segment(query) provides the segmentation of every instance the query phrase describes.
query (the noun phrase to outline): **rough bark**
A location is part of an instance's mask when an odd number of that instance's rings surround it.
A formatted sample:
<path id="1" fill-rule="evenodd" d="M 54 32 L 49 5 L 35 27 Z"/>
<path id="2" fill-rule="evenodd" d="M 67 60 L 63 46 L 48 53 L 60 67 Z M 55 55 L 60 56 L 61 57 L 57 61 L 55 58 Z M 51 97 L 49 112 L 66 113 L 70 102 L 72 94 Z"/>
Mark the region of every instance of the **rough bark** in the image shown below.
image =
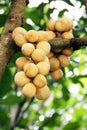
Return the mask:
<path id="1" fill-rule="evenodd" d="M 87 35 L 86 37 L 80 38 L 67 39 L 59 38 L 55 38 L 51 40 L 49 40 L 49 44 L 50 44 L 53 52 L 56 53 L 60 53 L 63 49 L 68 48 L 72 48 L 73 50 L 74 51 L 79 49 L 83 46 L 87 46 Z"/>
<path id="2" fill-rule="evenodd" d="M 24 0 L 12 0 L 11 5 L 11 6 L 7 20 L 4 28 L 3 33 L 0 39 L 0 80 L 2 76 L 4 71 L 5 71 L 6 66 L 8 62 L 11 57 L 15 52 L 16 48 L 15 50 L 15 46 L 13 42 L 11 37 L 11 33 L 14 29 L 15 27 L 20 26 L 22 25 L 23 21 L 24 14 L 24 10 L 26 5 L 26 1 Z"/>

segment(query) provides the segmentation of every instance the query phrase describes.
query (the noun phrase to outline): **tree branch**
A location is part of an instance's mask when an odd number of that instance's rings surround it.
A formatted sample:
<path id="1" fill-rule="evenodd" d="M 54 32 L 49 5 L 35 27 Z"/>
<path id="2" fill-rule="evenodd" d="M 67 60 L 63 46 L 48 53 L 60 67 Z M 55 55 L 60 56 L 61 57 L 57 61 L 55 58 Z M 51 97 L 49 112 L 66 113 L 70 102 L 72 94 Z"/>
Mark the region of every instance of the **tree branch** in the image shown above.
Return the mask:
<path id="1" fill-rule="evenodd" d="M 15 27 L 20 26 L 22 25 L 23 21 L 24 14 L 24 10 L 26 5 L 26 1 L 24 0 L 12 0 L 11 5 L 10 11 L 8 17 L 4 28 L 3 33 L 0 39 L 0 80 L 2 76 L 8 62 L 10 58 L 14 53 L 16 50 L 16 48 L 13 42 L 11 37 L 11 33 L 14 29 Z"/>
<path id="2" fill-rule="evenodd" d="M 24 107 L 25 103 L 27 100 L 25 97 L 22 102 L 19 104 L 17 112 L 12 126 L 11 126 L 10 130 L 14 130 L 14 129 L 18 124 L 19 122 L 22 118 L 24 114 L 27 110 L 29 110 L 30 107 L 34 100 L 34 98 L 31 98 L 28 104 L 23 111 L 22 108 Z"/>
<path id="3" fill-rule="evenodd" d="M 87 0 L 84 0 L 85 2 L 86 13 L 87 15 Z"/>
<path id="4" fill-rule="evenodd" d="M 67 39 L 61 38 L 55 38 L 51 40 L 48 41 L 51 46 L 53 52 L 56 53 L 60 53 L 63 49 L 68 48 L 72 48 L 73 50 L 74 51 L 79 49 L 83 46 L 87 46 L 87 35 L 86 37 L 80 38 Z"/>

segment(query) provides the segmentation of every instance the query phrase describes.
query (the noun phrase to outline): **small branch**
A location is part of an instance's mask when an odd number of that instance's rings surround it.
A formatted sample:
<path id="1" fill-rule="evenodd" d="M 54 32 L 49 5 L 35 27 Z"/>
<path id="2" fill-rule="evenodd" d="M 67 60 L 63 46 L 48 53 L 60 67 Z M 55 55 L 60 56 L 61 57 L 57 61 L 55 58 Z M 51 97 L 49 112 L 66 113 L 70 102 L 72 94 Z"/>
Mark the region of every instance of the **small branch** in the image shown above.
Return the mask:
<path id="1" fill-rule="evenodd" d="M 63 49 L 68 48 L 73 48 L 73 51 L 80 49 L 82 46 L 87 46 L 87 35 L 86 37 L 80 38 L 67 39 L 61 38 L 55 38 L 48 41 L 51 46 L 53 52 L 56 53 L 60 53 Z"/>
<path id="2" fill-rule="evenodd" d="M 87 15 L 87 0 L 84 0 L 85 2 L 86 13 Z"/>
<path id="3" fill-rule="evenodd" d="M 22 118 L 24 113 L 29 109 L 31 105 L 34 100 L 34 98 L 32 98 L 24 110 L 22 110 L 25 103 L 27 99 L 25 99 L 19 104 L 17 112 L 14 120 L 13 125 L 12 125 L 10 130 L 14 130 L 14 129 L 18 124 L 19 122 Z"/>
<path id="4" fill-rule="evenodd" d="M 15 27 L 20 26 L 22 25 L 23 21 L 24 14 L 24 10 L 26 5 L 26 1 L 24 0 L 12 0 L 11 2 L 11 6 L 7 20 L 4 28 L 3 33 L 1 36 L 0 41 L 0 80 L 2 76 L 8 62 L 11 56 L 15 53 L 16 49 L 15 44 L 14 45 L 11 37 L 11 33 L 14 29 Z"/>
<path id="5" fill-rule="evenodd" d="M 23 106 L 26 101 L 26 99 L 23 99 L 25 100 L 21 100 L 23 101 L 19 104 L 16 114 L 13 124 L 10 129 L 10 130 L 14 130 L 15 127 L 19 120 L 20 113 Z"/>

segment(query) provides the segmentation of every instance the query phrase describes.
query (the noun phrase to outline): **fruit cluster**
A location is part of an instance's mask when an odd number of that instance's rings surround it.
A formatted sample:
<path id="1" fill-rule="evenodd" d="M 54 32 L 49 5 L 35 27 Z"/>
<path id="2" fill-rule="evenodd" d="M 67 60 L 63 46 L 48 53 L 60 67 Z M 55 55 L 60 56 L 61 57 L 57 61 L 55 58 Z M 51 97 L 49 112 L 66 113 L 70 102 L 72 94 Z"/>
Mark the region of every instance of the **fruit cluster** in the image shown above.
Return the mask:
<path id="1" fill-rule="evenodd" d="M 13 32 L 12 33 L 12 37 L 15 42 L 16 45 L 22 48 L 21 49 L 21 50 L 24 56 L 23 57 L 19 57 L 16 61 L 16 65 L 18 69 L 18 71 L 15 75 L 15 78 L 14 78 L 16 85 L 21 87 L 22 88 L 22 92 L 25 97 L 30 98 L 34 96 L 38 99 L 45 99 L 50 95 L 50 91 L 48 86 L 47 85 L 46 75 L 50 74 L 53 79 L 56 80 L 62 77 L 63 75 L 63 73 L 61 67 L 69 66 L 68 65 L 70 60 L 69 58 L 73 51 L 71 48 L 67 49 L 64 49 L 59 55 L 55 56 L 55 54 L 51 51 L 51 47 L 48 41 L 56 37 L 61 37 L 70 39 L 73 38 L 72 30 L 73 24 L 72 20 L 68 18 L 61 18 L 57 20 L 52 19 L 48 20 L 48 21 L 46 25 L 47 28 L 46 31 L 41 30 L 39 31 L 32 30 L 26 31 L 24 28 L 20 27 L 15 28 Z"/>

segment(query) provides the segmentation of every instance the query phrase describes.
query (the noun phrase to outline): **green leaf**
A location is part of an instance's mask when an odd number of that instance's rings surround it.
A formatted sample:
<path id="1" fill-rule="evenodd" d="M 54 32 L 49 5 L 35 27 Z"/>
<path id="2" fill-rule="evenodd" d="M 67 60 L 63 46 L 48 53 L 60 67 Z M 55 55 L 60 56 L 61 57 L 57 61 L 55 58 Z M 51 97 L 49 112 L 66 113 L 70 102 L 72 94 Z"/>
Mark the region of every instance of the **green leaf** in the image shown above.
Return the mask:
<path id="1" fill-rule="evenodd" d="M 70 122 L 68 123 L 64 126 L 62 130 L 77 130 L 79 127 L 79 122 Z"/>
<path id="2" fill-rule="evenodd" d="M 9 130 L 10 124 L 10 120 L 8 112 L 5 108 L 6 107 L 2 105 L 2 107 L 0 104 L 0 128 L 3 130 Z"/>
<path id="3" fill-rule="evenodd" d="M 9 92 L 11 93 L 7 94 L 5 98 L 0 100 L 0 102 L 1 104 L 12 105 L 20 103 L 22 101 L 23 97 L 19 96 L 18 97 L 15 93 Z"/>
<path id="4" fill-rule="evenodd" d="M 1 80 L 0 81 L 0 98 L 1 98 L 7 94 L 12 88 L 11 89 L 12 80 L 12 76 L 10 71 L 8 67 L 7 67 L 3 75 Z"/>
<path id="5" fill-rule="evenodd" d="M 64 1 L 68 4 L 72 6 L 74 5 L 69 1 L 71 0 L 62 0 Z"/>
<path id="6" fill-rule="evenodd" d="M 70 97 L 69 91 L 68 90 L 64 85 L 62 88 L 63 98 L 66 100 L 68 100 Z"/>
<path id="7" fill-rule="evenodd" d="M 69 12 L 67 11 L 69 10 L 65 9 L 61 11 L 60 11 L 58 16 L 61 17 L 63 16 L 66 11 Z"/>

